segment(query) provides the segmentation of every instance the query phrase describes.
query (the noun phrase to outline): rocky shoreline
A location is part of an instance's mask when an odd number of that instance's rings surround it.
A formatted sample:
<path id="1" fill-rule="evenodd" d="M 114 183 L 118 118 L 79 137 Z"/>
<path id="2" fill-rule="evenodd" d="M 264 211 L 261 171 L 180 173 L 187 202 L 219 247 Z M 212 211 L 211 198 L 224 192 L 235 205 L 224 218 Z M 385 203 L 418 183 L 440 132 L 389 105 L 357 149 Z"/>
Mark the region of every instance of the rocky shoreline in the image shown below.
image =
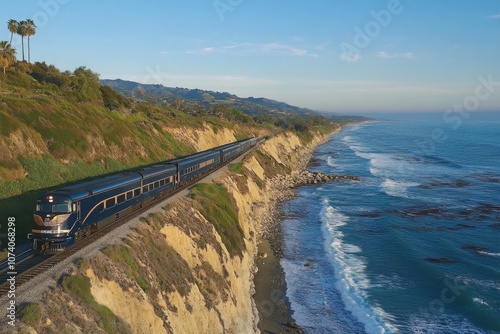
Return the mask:
<path id="1" fill-rule="evenodd" d="M 271 184 L 270 188 L 273 193 L 273 198 L 275 199 L 274 208 L 270 209 L 271 214 L 264 226 L 263 231 L 263 237 L 270 241 L 271 247 L 275 256 L 281 258 L 283 253 L 281 244 L 282 238 L 281 224 L 282 218 L 281 209 L 281 204 L 295 198 L 296 194 L 296 188 L 303 186 L 338 181 L 358 181 L 362 180 L 358 176 L 345 175 L 341 176 L 333 174 L 326 174 L 319 172 L 312 172 L 304 169 L 306 168 L 313 152 L 308 152 L 306 163 L 301 162 L 301 171 L 290 175 L 281 175 L 271 180 Z"/>
<path id="2" fill-rule="evenodd" d="M 266 272 L 268 287 L 256 280 L 256 290 L 266 290 L 265 294 L 279 292 L 280 300 L 274 300 L 275 309 L 272 315 L 265 314 L 259 309 L 260 322 L 258 327 L 262 333 L 303 333 L 302 329 L 295 323 L 290 304 L 286 296 L 286 287 L 285 274 L 279 261 L 284 257 L 282 241 L 283 233 L 281 224 L 283 217 L 281 210 L 281 204 L 296 197 L 296 187 L 330 182 L 347 181 L 360 181 L 359 177 L 347 175 L 338 175 L 313 172 L 305 170 L 312 160 L 312 156 L 316 147 L 326 142 L 334 133 L 332 133 L 316 145 L 310 147 L 302 154 L 291 175 L 279 175 L 269 181 L 267 189 L 274 200 L 268 212 L 269 215 L 262 224 L 261 237 L 262 241 L 259 247 L 259 252 L 256 262 L 258 262 L 258 272 Z"/>

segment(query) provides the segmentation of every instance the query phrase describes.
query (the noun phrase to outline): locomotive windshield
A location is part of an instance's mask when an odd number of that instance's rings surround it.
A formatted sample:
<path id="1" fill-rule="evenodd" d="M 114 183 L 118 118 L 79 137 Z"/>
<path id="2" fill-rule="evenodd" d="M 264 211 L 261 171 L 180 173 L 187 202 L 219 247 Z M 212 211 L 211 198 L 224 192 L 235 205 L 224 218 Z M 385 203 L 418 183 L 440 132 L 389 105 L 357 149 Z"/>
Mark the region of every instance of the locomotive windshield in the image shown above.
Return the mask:
<path id="1" fill-rule="evenodd" d="M 41 212 L 66 213 L 71 213 L 71 206 L 68 204 L 37 204 L 36 207 L 36 211 Z"/>

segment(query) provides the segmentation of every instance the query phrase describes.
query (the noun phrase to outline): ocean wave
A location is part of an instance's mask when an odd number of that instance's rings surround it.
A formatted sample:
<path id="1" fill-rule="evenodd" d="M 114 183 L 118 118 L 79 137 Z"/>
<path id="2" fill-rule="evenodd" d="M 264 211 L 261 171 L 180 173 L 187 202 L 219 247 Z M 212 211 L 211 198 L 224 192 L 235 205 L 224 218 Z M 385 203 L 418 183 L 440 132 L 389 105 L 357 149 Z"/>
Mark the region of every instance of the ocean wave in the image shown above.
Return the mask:
<path id="1" fill-rule="evenodd" d="M 413 285 L 404 278 L 394 273 L 395 274 L 389 275 L 378 275 L 373 283 L 373 287 L 375 287 L 388 290 L 404 290 Z"/>
<path id="2" fill-rule="evenodd" d="M 398 181 L 389 179 L 385 179 L 381 186 L 381 187 L 386 194 L 394 197 L 405 198 L 409 198 L 408 191 L 409 187 L 415 187 L 420 185 L 419 183 L 406 181 Z"/>
<path id="3" fill-rule="evenodd" d="M 354 315 L 364 326 L 367 333 L 397 333 L 398 329 L 391 323 L 392 316 L 379 307 L 370 305 L 366 300 L 368 296 L 367 291 L 372 286 L 366 274 L 366 264 L 364 258 L 356 254 L 362 253 L 362 249 L 355 245 L 345 243 L 343 239 L 344 235 L 339 229 L 348 222 L 349 218 L 333 207 L 329 205 L 328 200 L 324 199 L 324 207 L 321 213 L 321 219 L 323 223 L 326 240 L 327 253 L 330 255 L 335 269 L 336 287 L 340 293 L 346 309 Z"/>
<path id="4" fill-rule="evenodd" d="M 478 328 L 466 319 L 458 316 L 441 314 L 431 314 L 427 312 L 426 314 L 412 316 L 408 325 L 408 332 L 418 334 L 441 334 L 445 333 L 450 334 L 483 334 L 487 333 Z"/>
<path id="5" fill-rule="evenodd" d="M 500 281 L 494 280 L 490 280 L 473 278 L 468 276 L 448 276 L 450 277 L 446 277 L 451 281 L 458 282 L 456 283 L 460 285 L 464 285 L 467 287 L 471 287 L 478 288 L 482 290 L 487 290 L 492 289 L 490 290 L 500 291 Z"/>
<path id="6" fill-rule="evenodd" d="M 479 251 L 478 253 L 482 255 L 488 256 L 499 257 L 500 257 L 500 253 L 494 253 L 483 251 Z"/>
<path id="7" fill-rule="evenodd" d="M 489 308 L 490 306 L 487 302 L 480 298 L 476 297 L 472 298 L 473 302 L 479 305 Z"/>
<path id="8" fill-rule="evenodd" d="M 332 156 L 328 156 L 327 161 L 326 159 L 328 166 L 329 166 L 334 168 L 338 170 L 344 170 L 341 166 L 337 164 L 335 160 Z"/>
<path id="9" fill-rule="evenodd" d="M 369 151 L 370 149 L 362 144 L 358 141 L 353 138 L 352 136 L 346 135 L 341 139 L 352 151 L 356 153 Z"/>

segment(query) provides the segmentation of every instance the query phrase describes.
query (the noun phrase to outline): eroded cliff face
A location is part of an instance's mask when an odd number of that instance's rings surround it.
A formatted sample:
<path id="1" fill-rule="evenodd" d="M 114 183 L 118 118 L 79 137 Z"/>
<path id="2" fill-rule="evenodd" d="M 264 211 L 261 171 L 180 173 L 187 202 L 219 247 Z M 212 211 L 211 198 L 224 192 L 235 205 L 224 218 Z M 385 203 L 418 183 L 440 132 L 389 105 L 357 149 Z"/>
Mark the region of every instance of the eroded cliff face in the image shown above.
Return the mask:
<path id="1" fill-rule="evenodd" d="M 207 202 L 202 202 L 194 195 L 165 206 L 156 213 L 144 218 L 144 222 L 120 244 L 107 246 L 95 256 L 80 260 L 72 271 L 59 279 L 58 287 L 46 295 L 41 311 L 42 317 L 25 329 L 40 332 L 66 331 L 70 332 L 193 333 L 257 333 L 258 314 L 252 297 L 254 266 L 258 243 L 265 223 L 268 219 L 277 196 L 270 180 L 277 175 L 293 173 L 304 167 L 305 159 L 314 147 L 327 137 L 319 134 L 305 146 L 294 133 L 281 133 L 269 139 L 253 152 L 246 156 L 236 173 L 227 171 L 215 181 L 215 189 L 225 189 L 219 193 L 207 195 Z M 192 135 L 178 129 L 178 134 L 190 139 L 199 150 L 236 140 L 230 130 L 217 133 L 207 128 L 202 135 Z M 210 197 L 227 197 L 230 204 L 228 210 L 237 214 L 239 228 L 224 225 L 222 221 L 214 222 L 214 217 L 220 213 L 209 206 L 212 199 L 216 207 L 227 202 L 218 202 Z"/>

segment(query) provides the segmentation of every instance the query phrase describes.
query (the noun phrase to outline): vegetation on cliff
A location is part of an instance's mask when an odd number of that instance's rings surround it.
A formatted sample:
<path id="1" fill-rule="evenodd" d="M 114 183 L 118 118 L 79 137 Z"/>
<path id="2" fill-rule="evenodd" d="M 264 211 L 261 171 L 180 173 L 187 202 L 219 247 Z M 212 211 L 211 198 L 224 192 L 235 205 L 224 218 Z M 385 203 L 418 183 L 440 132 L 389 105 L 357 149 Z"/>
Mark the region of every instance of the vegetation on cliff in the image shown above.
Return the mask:
<path id="1" fill-rule="evenodd" d="M 272 175 L 290 175 L 299 160 L 304 160 L 305 144 L 299 136 L 290 132 L 280 134 L 246 156 L 243 161 L 231 164 L 229 172 L 212 184 L 199 184 L 192 189 L 191 195 L 169 204 L 149 215 L 126 236 L 119 236 L 119 242 L 106 246 L 99 251 L 75 260 L 75 266 L 56 279 L 55 288 L 39 300 L 25 305 L 20 312 L 22 322 L 41 333 L 64 332 L 136 332 L 177 333 L 198 332 L 229 333 L 252 332 L 256 327 L 251 284 L 255 250 L 267 215 L 262 209 L 277 196 L 270 187 Z M 284 166 L 276 174 L 276 165 Z M 319 142 L 317 136 L 311 146 Z"/>
<path id="2" fill-rule="evenodd" d="M 37 195 L 50 188 L 168 159 L 194 152 L 195 146 L 173 136 L 170 129 L 177 128 L 203 129 L 207 127 L 214 129 L 234 128 L 236 139 L 241 139 L 263 131 L 269 133 L 270 129 L 254 123 L 241 123 L 234 119 L 230 122 L 211 115 L 189 115 L 172 107 L 155 105 L 127 98 L 100 84 L 97 74 L 84 67 L 80 67 L 71 72 L 62 72 L 55 67 L 44 63 L 31 64 L 18 62 L 8 68 L 5 75 L 0 74 L 0 213 L 5 221 L 8 215 L 26 223 L 18 227 L 19 241 L 29 231 L 32 209 L 26 203 L 34 203 Z"/>
<path id="3" fill-rule="evenodd" d="M 323 116 L 295 117 L 270 124 L 235 109 L 221 106 L 206 111 L 200 104 L 198 113 L 182 109 L 182 104 L 173 103 L 169 105 L 155 104 L 126 97 L 116 92 L 111 88 L 100 84 L 98 74 L 84 67 L 62 72 L 54 66 L 41 62 L 34 63 L 18 62 L 8 68 L 5 75 L 0 75 L 0 174 L 0 213 L 1 217 L 13 216 L 26 223 L 18 226 L 18 235 L 22 236 L 30 231 L 31 207 L 26 207 L 27 203 L 34 203 L 37 196 L 48 189 L 127 169 L 152 163 L 187 154 L 196 150 L 195 145 L 189 144 L 182 138 L 173 134 L 175 129 L 188 128 L 193 130 L 210 128 L 214 131 L 232 128 L 237 139 L 255 135 L 269 134 L 277 129 L 292 129 L 306 139 L 310 139 L 314 131 L 329 131 L 335 124 Z"/>

